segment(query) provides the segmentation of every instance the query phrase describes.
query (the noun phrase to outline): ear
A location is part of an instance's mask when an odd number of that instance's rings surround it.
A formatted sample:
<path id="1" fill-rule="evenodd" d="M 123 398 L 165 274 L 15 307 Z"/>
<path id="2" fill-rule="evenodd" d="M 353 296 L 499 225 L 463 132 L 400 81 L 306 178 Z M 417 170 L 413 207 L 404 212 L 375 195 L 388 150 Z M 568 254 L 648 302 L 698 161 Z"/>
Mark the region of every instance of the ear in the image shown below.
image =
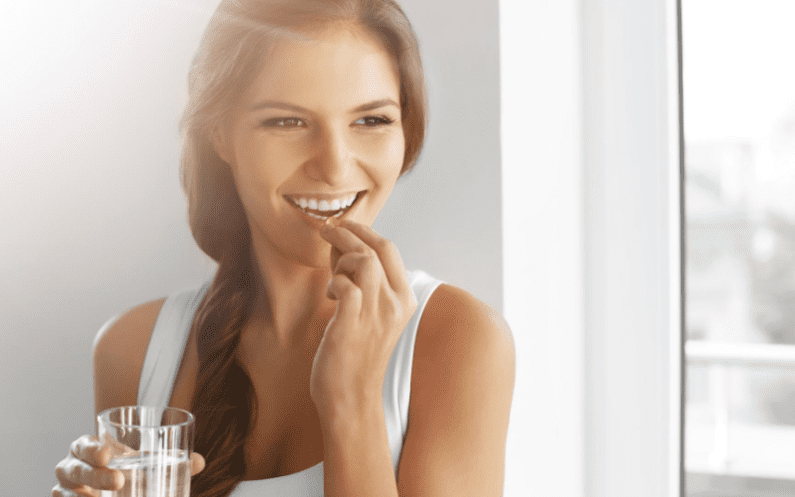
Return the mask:
<path id="1" fill-rule="evenodd" d="M 228 164 L 231 164 L 231 148 L 229 145 L 229 141 L 226 134 L 219 127 L 213 128 L 210 138 L 211 142 L 216 153 L 222 160 Z"/>

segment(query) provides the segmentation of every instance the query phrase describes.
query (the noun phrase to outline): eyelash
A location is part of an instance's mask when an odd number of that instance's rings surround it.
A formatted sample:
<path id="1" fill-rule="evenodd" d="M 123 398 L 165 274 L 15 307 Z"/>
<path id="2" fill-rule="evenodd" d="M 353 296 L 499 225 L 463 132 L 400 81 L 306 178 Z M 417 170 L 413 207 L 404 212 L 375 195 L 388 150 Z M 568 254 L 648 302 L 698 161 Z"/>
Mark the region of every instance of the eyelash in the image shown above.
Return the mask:
<path id="1" fill-rule="evenodd" d="M 361 119 L 365 120 L 365 122 L 368 120 L 376 120 L 376 125 L 389 125 L 391 124 L 395 121 L 385 116 L 368 116 L 363 118 Z"/>
<path id="2" fill-rule="evenodd" d="M 302 118 L 288 117 L 286 118 L 274 118 L 263 121 L 261 126 L 275 128 L 294 128 L 298 125 L 288 126 L 283 123 L 289 121 L 303 122 Z M 366 127 L 371 127 L 384 126 L 392 124 L 395 121 L 385 116 L 380 115 L 378 116 L 366 116 L 356 121 L 364 120 L 365 122 L 375 120 L 375 123 L 370 125 L 365 124 Z"/>

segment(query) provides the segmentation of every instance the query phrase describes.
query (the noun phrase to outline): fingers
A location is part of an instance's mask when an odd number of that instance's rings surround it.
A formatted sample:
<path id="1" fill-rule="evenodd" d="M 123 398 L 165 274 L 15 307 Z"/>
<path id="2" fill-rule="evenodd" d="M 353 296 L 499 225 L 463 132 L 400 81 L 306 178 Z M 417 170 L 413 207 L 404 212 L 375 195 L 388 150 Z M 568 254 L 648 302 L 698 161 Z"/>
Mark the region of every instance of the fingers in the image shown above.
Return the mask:
<path id="1" fill-rule="evenodd" d="M 382 265 L 389 284 L 397 293 L 402 294 L 409 291 L 409 285 L 406 273 L 402 259 L 396 246 L 390 241 L 380 235 L 371 228 L 365 225 L 348 220 L 342 220 L 340 224 L 341 229 L 334 230 L 342 232 L 348 231 L 365 244 L 376 253 Z"/>
<path id="2" fill-rule="evenodd" d="M 71 444 L 69 455 L 56 466 L 56 476 L 60 483 L 51 489 L 53 497 L 74 497 L 79 496 L 100 497 L 100 490 L 117 490 L 122 488 L 124 484 L 124 475 L 119 471 L 104 467 L 109 463 L 111 455 L 111 444 L 118 449 L 131 450 L 109 437 L 107 441 L 101 443 L 96 436 L 85 435 Z M 192 453 L 190 458 L 191 464 L 191 476 L 197 474 L 203 470 L 206 464 L 205 459 L 199 453 Z"/>
<path id="3" fill-rule="evenodd" d="M 337 248 L 333 246 L 332 245 L 332 249 L 330 253 L 330 267 L 333 272 L 335 268 L 336 267 L 339 260 L 342 255 L 342 252 Z"/>
<path id="4" fill-rule="evenodd" d="M 120 471 L 106 468 L 111 456 L 111 447 L 107 444 L 102 442 L 95 436 L 85 435 L 72 443 L 70 447 L 70 454 L 56 466 L 56 476 L 60 484 L 53 489 L 54 496 L 58 492 L 62 495 L 98 495 L 93 489 L 115 490 L 121 488 L 124 483 L 124 478 Z"/>
<path id="5" fill-rule="evenodd" d="M 357 223 L 347 220 L 343 220 L 341 226 L 350 231 L 375 251 L 384 266 L 386 274 L 390 281 L 390 284 L 394 286 L 402 284 L 408 285 L 405 271 L 401 256 L 394 243 L 380 235 L 370 227 L 363 224 Z"/>
<path id="6" fill-rule="evenodd" d="M 204 458 L 200 454 L 193 452 L 195 453 L 191 453 L 190 461 L 191 463 L 191 476 L 195 475 L 202 471 L 205 467 L 206 463 Z"/>
<path id="7" fill-rule="evenodd" d="M 342 274 L 335 274 L 330 281 L 327 290 L 327 296 L 332 299 L 339 300 L 336 316 L 343 322 L 350 318 L 358 318 L 362 307 L 362 290 L 357 286 L 346 276 Z"/>
<path id="8" fill-rule="evenodd" d="M 111 448 L 107 443 L 103 444 L 95 435 L 85 435 L 71 443 L 71 452 L 73 456 L 93 466 L 102 467 L 107 466 L 111 456 Z"/>
<path id="9" fill-rule="evenodd" d="M 336 228 L 332 225 L 327 225 L 320 229 L 321 236 L 334 247 L 338 248 L 343 254 L 350 252 L 356 251 L 364 253 L 371 249 L 360 239 L 347 229 Z"/>
<path id="10" fill-rule="evenodd" d="M 330 227 L 320 233 L 332 246 L 332 263 L 334 258 L 334 252 L 338 251 L 341 253 L 332 269 L 335 273 L 347 274 L 351 280 L 367 292 L 373 289 L 386 279 L 376 253 L 351 232 L 345 229 Z"/>
<path id="11" fill-rule="evenodd" d="M 100 497 L 100 491 L 92 489 L 86 486 L 81 486 L 69 489 L 57 484 L 52 490 L 52 497 Z"/>
<path id="12" fill-rule="evenodd" d="M 355 252 L 347 253 L 340 257 L 334 271 L 335 274 L 340 274 L 348 276 L 355 284 L 361 288 L 365 295 L 374 295 L 378 287 L 379 283 L 385 279 L 381 265 L 374 253 L 371 251 L 367 253 Z"/>
<path id="13" fill-rule="evenodd" d="M 333 268 L 335 275 L 347 275 L 365 296 L 379 299 L 379 307 L 384 312 L 394 316 L 396 321 L 402 321 L 404 316 L 412 314 L 416 309 L 416 299 L 409 285 L 408 278 L 399 253 L 395 245 L 365 225 L 343 220 L 339 227 L 328 226 L 321 231 L 322 237 L 332 245 L 332 264 L 334 260 L 334 252 L 338 250 L 342 253 Z M 346 291 L 351 291 L 342 279 L 329 281 L 328 298 L 340 300 Z M 389 292 L 378 291 L 389 287 Z"/>
<path id="14" fill-rule="evenodd" d="M 110 433 L 106 432 L 103 435 L 101 442 L 104 446 L 109 446 L 109 458 L 114 457 L 119 454 L 128 453 L 135 450 L 120 442 L 113 437 Z"/>
<path id="15" fill-rule="evenodd" d="M 58 478 L 60 485 L 67 489 L 72 489 L 84 485 L 95 489 L 110 490 L 116 490 L 122 487 L 124 483 L 124 476 L 120 471 L 102 467 L 94 467 L 85 462 L 73 457 L 68 457 L 56 466 L 56 477 Z"/>

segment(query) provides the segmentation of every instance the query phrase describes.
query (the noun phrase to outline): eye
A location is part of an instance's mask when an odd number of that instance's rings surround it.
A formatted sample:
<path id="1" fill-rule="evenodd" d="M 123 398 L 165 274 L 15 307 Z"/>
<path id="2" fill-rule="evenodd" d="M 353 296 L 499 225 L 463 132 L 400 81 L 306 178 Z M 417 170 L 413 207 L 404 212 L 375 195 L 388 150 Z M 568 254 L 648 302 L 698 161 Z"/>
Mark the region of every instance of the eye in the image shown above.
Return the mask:
<path id="1" fill-rule="evenodd" d="M 375 127 L 388 125 L 394 122 L 393 120 L 385 116 L 368 116 L 360 119 L 355 122 L 355 124 L 363 125 L 366 127 Z"/>
<path id="2" fill-rule="evenodd" d="M 300 118 L 292 117 L 281 117 L 277 118 L 271 118 L 261 122 L 262 126 L 267 127 L 283 129 L 287 129 L 291 128 L 302 127 L 306 125 Z"/>

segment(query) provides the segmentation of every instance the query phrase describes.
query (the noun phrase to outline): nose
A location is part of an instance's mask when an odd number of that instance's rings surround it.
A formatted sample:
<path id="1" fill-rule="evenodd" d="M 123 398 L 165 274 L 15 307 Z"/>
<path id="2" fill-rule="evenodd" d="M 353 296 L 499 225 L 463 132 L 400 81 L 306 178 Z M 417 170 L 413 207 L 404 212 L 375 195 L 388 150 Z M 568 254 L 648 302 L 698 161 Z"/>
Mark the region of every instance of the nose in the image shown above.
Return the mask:
<path id="1" fill-rule="evenodd" d="M 307 172 L 311 178 L 320 181 L 332 186 L 344 185 L 348 180 L 355 163 L 355 155 L 344 130 L 328 127 L 318 132 L 316 140 L 315 153 L 307 165 Z"/>

